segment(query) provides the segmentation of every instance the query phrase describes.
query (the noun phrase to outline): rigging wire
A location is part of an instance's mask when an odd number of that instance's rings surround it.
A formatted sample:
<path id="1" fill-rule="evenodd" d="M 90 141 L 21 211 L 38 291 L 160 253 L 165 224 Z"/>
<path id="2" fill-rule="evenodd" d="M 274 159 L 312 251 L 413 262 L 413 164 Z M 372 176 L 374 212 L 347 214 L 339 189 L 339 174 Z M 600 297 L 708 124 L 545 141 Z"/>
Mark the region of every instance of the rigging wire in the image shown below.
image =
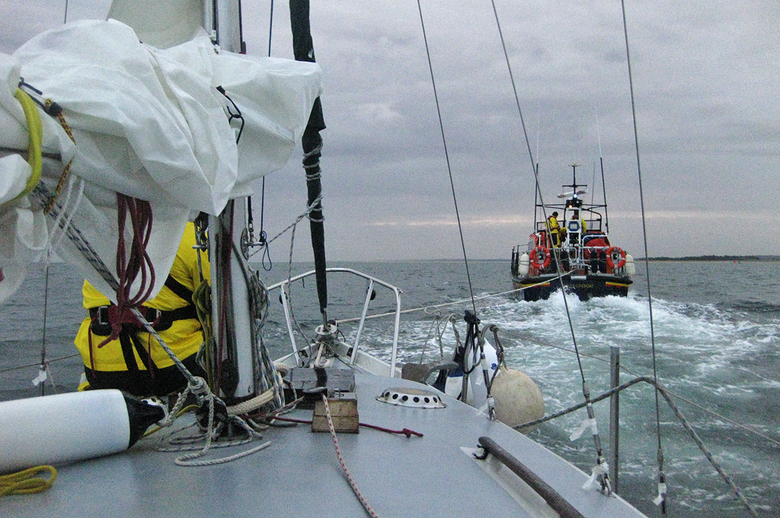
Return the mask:
<path id="1" fill-rule="evenodd" d="M 582 383 L 582 391 L 586 406 L 588 418 L 583 422 L 583 428 L 587 426 L 591 431 L 597 458 L 596 463 L 592 471 L 592 477 L 588 484 L 595 483 L 596 479 L 600 482 L 602 491 L 608 494 L 612 493 L 608 467 L 602 448 L 601 442 L 596 423 L 595 414 L 590 397 L 590 392 L 587 384 L 575 334 L 567 297 L 564 287 L 562 272 L 559 255 L 555 251 L 552 255 L 554 258 L 572 341 L 576 354 L 579 371 Z M 542 211 L 543 218 L 546 223 L 548 221 L 538 176 L 538 169 L 534 160 L 530 145 L 529 137 L 524 120 L 515 82 L 496 6 L 495 0 L 491 0 L 495 20 L 512 86 L 519 115 L 535 181 L 535 188 Z"/>
<path id="2" fill-rule="evenodd" d="M 470 296 L 473 310 L 475 316 L 477 314 L 476 305 L 474 298 L 471 278 L 460 216 L 450 160 L 442 118 L 440 105 L 435 81 L 430 52 L 421 5 L 421 1 L 417 0 L 418 10 L 420 18 L 423 39 L 425 46 L 432 86 L 437 112 L 442 141 L 448 173 L 460 238 Z"/>
<path id="3" fill-rule="evenodd" d="M 649 311 L 653 380 L 656 387 L 658 386 L 658 380 L 656 352 L 650 274 L 649 270 L 647 234 L 639 145 L 635 99 L 631 66 L 625 4 L 625 0 L 621 0 L 622 16 L 631 104 L 638 181 L 643 235 L 643 247 L 645 258 L 646 282 L 648 307 Z M 666 515 L 666 476 L 664 470 L 664 464 L 660 418 L 660 407 L 659 394 L 656 389 L 655 394 L 656 434 L 657 444 L 658 482 L 658 494 L 655 504 L 660 505 L 662 515 Z"/>
<path id="4" fill-rule="evenodd" d="M 260 224 L 259 236 L 256 241 L 254 235 L 254 224 L 252 200 L 252 196 L 245 197 L 246 221 L 246 234 L 242 238 L 245 258 L 248 260 L 262 250 L 261 265 L 264 271 L 271 271 L 273 264 L 270 256 L 269 243 L 266 232 L 264 229 L 264 217 L 266 182 L 266 174 L 261 177 Z M 267 57 L 271 57 L 271 53 L 273 34 L 273 24 L 274 4 L 273 0 L 271 0 L 270 6 L 268 36 Z M 253 251 L 249 251 L 255 248 L 257 248 Z"/>
<path id="5" fill-rule="evenodd" d="M 275 1 L 271 0 L 270 4 L 269 23 L 269 34 L 268 43 L 267 56 L 270 57 L 271 55 L 272 40 L 273 32 L 272 33 L 273 25 L 274 3 Z"/>
<path id="6" fill-rule="evenodd" d="M 42 330 L 41 359 L 39 369 L 39 375 L 36 379 L 40 384 L 39 390 L 40 396 L 45 396 L 45 380 L 48 369 L 46 341 L 47 319 L 49 306 L 48 305 L 49 284 L 50 274 L 50 257 L 51 249 L 49 248 L 47 252 L 45 267 L 44 303 Z"/>
<path id="7" fill-rule="evenodd" d="M 267 239 L 267 234 L 264 228 L 264 216 L 266 183 L 266 175 L 263 175 L 261 182 L 260 222 L 260 229 L 257 244 L 263 252 L 261 264 L 265 271 L 269 271 L 273 268 L 273 263 L 270 256 L 269 242 Z M 274 0 L 271 0 L 270 4 L 269 21 L 269 27 L 267 56 L 270 57 L 271 53 L 273 33 Z M 250 225 L 249 238 L 249 242 L 254 242 L 251 202 L 251 196 L 248 200 L 249 227 Z"/>

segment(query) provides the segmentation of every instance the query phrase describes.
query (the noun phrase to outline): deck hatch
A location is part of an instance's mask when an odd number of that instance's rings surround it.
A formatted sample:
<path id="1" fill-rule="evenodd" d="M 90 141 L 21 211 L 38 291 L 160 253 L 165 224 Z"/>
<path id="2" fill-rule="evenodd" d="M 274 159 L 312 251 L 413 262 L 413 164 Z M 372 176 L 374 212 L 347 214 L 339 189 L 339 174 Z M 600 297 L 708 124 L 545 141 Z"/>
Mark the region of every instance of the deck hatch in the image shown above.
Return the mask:
<path id="1" fill-rule="evenodd" d="M 376 398 L 378 401 L 400 406 L 429 409 L 434 408 L 445 408 L 446 406 L 441 399 L 439 395 L 431 391 L 406 387 L 395 387 L 384 390 L 382 394 Z"/>

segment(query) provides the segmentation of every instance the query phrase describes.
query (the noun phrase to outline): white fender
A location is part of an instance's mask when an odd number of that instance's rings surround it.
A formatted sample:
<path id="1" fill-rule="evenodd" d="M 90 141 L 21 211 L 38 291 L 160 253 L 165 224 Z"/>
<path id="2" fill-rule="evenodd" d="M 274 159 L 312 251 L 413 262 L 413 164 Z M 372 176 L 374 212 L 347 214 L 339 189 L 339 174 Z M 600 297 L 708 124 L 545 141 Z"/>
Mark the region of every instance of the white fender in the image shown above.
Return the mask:
<path id="1" fill-rule="evenodd" d="M 151 406 L 139 401 L 128 399 L 118 390 L 93 390 L 0 402 L 0 473 L 18 470 L 38 465 L 62 463 L 110 454 L 125 450 L 135 442 L 148 425 L 165 417 L 162 408 L 153 407 L 154 420 L 142 414 Z M 141 408 L 131 408 L 140 404 Z"/>
<path id="2" fill-rule="evenodd" d="M 493 384 L 491 393 L 494 398 L 496 415 L 498 420 L 512 427 L 544 417 L 544 401 L 541 393 L 537 385 L 531 378 L 521 371 L 507 368 L 502 366 Z M 537 427 L 520 429 L 520 431 L 527 434 Z"/>
<path id="3" fill-rule="evenodd" d="M 626 255 L 624 268 L 627 275 L 632 276 L 636 274 L 636 268 L 634 260 L 631 255 L 627 253 Z"/>
<path id="4" fill-rule="evenodd" d="M 530 259 L 528 253 L 524 253 L 519 257 L 518 270 L 518 275 L 527 275 L 529 271 Z"/>

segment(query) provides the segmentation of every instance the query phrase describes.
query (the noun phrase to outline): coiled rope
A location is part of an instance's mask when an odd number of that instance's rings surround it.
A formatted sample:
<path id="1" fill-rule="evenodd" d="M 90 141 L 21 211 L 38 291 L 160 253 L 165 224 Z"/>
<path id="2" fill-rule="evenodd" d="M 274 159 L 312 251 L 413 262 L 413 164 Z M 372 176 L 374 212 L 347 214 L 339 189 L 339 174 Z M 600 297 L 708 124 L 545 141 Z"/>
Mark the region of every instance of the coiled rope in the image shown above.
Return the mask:
<path id="1" fill-rule="evenodd" d="M 43 465 L 0 476 L 0 497 L 15 494 L 31 494 L 40 492 L 51 487 L 56 479 L 57 473 L 56 469 L 52 466 L 48 465 Z M 49 478 L 42 478 L 48 473 Z"/>
<path id="2" fill-rule="evenodd" d="M 210 449 L 237 446 L 249 443 L 262 436 L 254 430 L 242 419 L 236 416 L 231 416 L 230 421 L 248 432 L 246 438 L 228 441 L 214 442 L 213 440 L 221 431 L 226 424 L 225 422 L 215 425 L 214 421 L 216 398 L 209 391 L 209 406 L 208 425 L 202 433 L 191 436 L 171 438 L 174 434 L 191 427 L 197 426 L 197 422 L 182 429 L 174 431 L 159 440 L 161 445 L 164 440 L 175 446 L 167 447 L 158 445 L 157 451 L 168 452 L 176 452 L 198 450 L 198 451 L 177 457 L 174 462 L 178 465 L 184 467 L 206 466 L 227 463 L 248 456 L 268 447 L 272 443 L 268 440 L 255 447 L 227 456 L 214 459 L 196 460 L 205 456 Z M 190 408 L 182 409 L 186 393 L 184 397 L 180 397 L 166 419 L 160 422 L 156 428 L 146 433 L 144 437 L 151 435 L 170 425 Z M 197 444 L 205 439 L 204 445 Z"/>

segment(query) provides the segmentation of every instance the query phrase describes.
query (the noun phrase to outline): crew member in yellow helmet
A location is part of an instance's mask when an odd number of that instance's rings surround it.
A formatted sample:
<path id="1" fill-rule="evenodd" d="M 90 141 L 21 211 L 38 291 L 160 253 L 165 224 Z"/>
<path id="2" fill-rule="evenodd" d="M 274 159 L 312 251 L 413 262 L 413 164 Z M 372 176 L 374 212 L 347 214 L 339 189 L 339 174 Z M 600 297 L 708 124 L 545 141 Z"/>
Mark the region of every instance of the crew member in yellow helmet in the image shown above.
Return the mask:
<path id="1" fill-rule="evenodd" d="M 85 280 L 83 290 L 83 304 L 90 314 L 82 323 L 74 342 L 82 357 L 85 367 L 84 381 L 78 390 L 116 388 L 140 397 L 155 395 L 163 396 L 185 389 L 187 381 L 155 338 L 138 325 L 124 323 L 118 339 L 110 341 L 99 347 L 111 334 L 110 301 Z M 196 354 L 204 340 L 201 325 L 191 296 L 203 280 L 211 280 L 207 253 L 195 250 L 195 226 L 188 221 L 168 278 L 158 295 L 139 308 L 161 337 L 193 375 L 204 377 L 206 373 L 196 361 Z"/>

